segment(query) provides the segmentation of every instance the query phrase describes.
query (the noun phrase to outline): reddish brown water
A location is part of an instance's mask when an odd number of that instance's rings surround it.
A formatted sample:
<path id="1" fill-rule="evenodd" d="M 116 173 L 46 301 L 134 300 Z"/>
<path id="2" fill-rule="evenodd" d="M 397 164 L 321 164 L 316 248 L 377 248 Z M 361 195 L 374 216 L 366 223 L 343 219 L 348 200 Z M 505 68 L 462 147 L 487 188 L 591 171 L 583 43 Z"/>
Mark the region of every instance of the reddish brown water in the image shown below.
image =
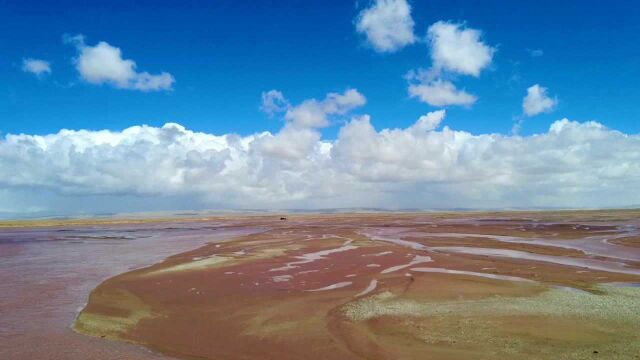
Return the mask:
<path id="1" fill-rule="evenodd" d="M 155 263 L 170 255 L 189 250 L 209 242 L 255 232 L 257 228 L 221 228 L 219 223 L 201 222 L 167 224 L 121 225 L 28 229 L 0 230 L 0 359 L 152 359 L 167 358 L 139 346 L 87 337 L 73 332 L 71 326 L 78 312 L 84 305 L 91 290 L 104 280 L 117 274 Z"/>
<path id="2" fill-rule="evenodd" d="M 198 357 L 263 359 L 268 358 L 314 359 L 339 358 L 422 359 L 426 353 L 434 359 L 459 359 L 482 348 L 483 359 L 529 358 L 491 355 L 486 343 L 478 342 L 464 348 L 454 343 L 426 343 L 415 336 L 430 336 L 431 318 L 380 317 L 363 322 L 346 319 L 343 314 L 344 305 L 388 291 L 399 299 L 436 302 L 481 299 L 499 296 L 534 297 L 550 288 L 563 287 L 588 291 L 601 283 L 615 282 L 634 283 L 640 281 L 640 253 L 633 240 L 639 237 L 640 217 L 634 212 L 566 213 L 492 214 L 349 214 L 290 216 L 286 222 L 276 217 L 232 217 L 193 221 L 171 221 L 130 224 L 71 225 L 55 227 L 0 229 L 0 359 L 159 359 L 169 357 L 147 349 L 182 358 Z M 573 319 L 544 319 L 516 314 L 489 325 L 528 344 L 550 344 L 568 351 L 581 351 L 591 355 L 593 346 L 627 346 L 630 332 L 619 333 L 608 322 L 577 322 Z M 160 316 L 148 318 L 117 334 L 90 322 L 97 316 L 105 316 L 115 323 L 123 319 L 113 301 L 124 292 L 139 299 L 141 308 L 149 307 Z M 459 321 L 486 321 L 472 316 L 464 319 L 445 317 L 438 323 L 444 335 L 456 334 Z M 70 328 L 82 308 L 88 319 L 83 328 L 94 337 L 77 334 Z M 222 266 L 188 267 L 219 256 L 228 260 Z M 100 337 L 114 338 L 148 345 L 144 347 Z M 626 343 L 613 343 L 624 336 Z M 558 329 L 549 332 L 535 329 Z"/>

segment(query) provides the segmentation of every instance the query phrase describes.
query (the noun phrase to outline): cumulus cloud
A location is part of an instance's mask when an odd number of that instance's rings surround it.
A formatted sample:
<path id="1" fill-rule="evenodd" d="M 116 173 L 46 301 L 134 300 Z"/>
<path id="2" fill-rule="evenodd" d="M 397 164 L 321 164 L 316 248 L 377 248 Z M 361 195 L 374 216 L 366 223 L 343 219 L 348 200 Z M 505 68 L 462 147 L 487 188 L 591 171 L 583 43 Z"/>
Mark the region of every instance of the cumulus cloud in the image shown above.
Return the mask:
<path id="1" fill-rule="evenodd" d="M 119 210 L 127 210 L 130 198 L 145 197 L 144 204 L 163 197 L 183 199 L 183 203 L 203 202 L 213 207 L 242 208 L 307 208 L 368 206 L 402 208 L 501 207 L 590 207 L 640 205 L 640 150 L 640 137 L 611 130 L 596 122 L 578 122 L 565 119 L 554 122 L 547 132 L 529 136 L 511 136 L 495 134 L 473 134 L 440 126 L 445 116 L 444 110 L 423 115 L 408 128 L 376 130 L 368 115 L 356 116 L 343 126 L 335 140 L 324 140 L 316 129 L 286 123 L 278 134 L 264 132 L 242 137 L 230 134 L 216 135 L 192 131 L 171 122 L 162 127 L 136 126 L 119 131 L 64 130 L 50 135 L 6 135 L 0 142 L 0 192 L 15 204 L 34 205 L 20 197 L 29 194 L 56 193 L 68 209 L 100 196 L 100 203 L 122 199 Z M 52 202 L 47 210 L 60 210 L 58 202 Z"/>
<path id="2" fill-rule="evenodd" d="M 554 110 L 558 102 L 556 98 L 552 98 L 547 95 L 547 88 L 542 87 L 538 84 L 535 84 L 527 89 L 527 94 L 523 100 L 522 106 L 524 114 L 529 117 L 537 115 L 541 113 L 550 112 Z"/>
<path id="3" fill-rule="evenodd" d="M 286 110 L 284 127 L 274 135 L 268 134 L 255 141 L 255 149 L 273 160 L 270 166 L 274 171 L 282 167 L 293 168 L 307 165 L 309 154 L 314 154 L 315 149 L 326 149 L 325 143 L 320 141 L 321 136 L 317 129 L 329 125 L 329 116 L 344 115 L 352 110 L 365 104 L 366 98 L 355 89 L 348 89 L 341 93 L 328 93 L 322 101 L 314 99 L 308 99 L 297 105 L 291 106 L 281 93 L 277 91 L 266 92 L 267 104 L 274 96 L 279 102 L 286 101 L 286 108 L 279 107 L 279 111 Z"/>
<path id="4" fill-rule="evenodd" d="M 433 106 L 442 106 L 455 105 L 470 106 L 476 102 L 477 97 L 466 92 L 466 91 L 457 89 L 453 83 L 439 79 L 438 79 L 424 83 L 416 84 L 410 84 L 408 89 L 410 97 L 418 97 L 421 101 Z"/>
<path id="5" fill-rule="evenodd" d="M 285 114 L 285 119 L 294 126 L 299 127 L 311 127 L 315 128 L 329 126 L 329 115 L 342 115 L 366 103 L 366 98 L 355 89 L 347 89 L 343 94 L 335 93 L 329 93 L 322 102 L 315 99 L 304 100 L 301 104 L 289 108 Z"/>
<path id="6" fill-rule="evenodd" d="M 482 34 L 479 30 L 468 28 L 461 24 L 439 21 L 430 26 L 427 33 L 431 49 L 431 55 L 434 69 L 445 70 L 464 75 L 479 76 L 480 72 L 490 64 L 494 55 L 495 49 L 485 44 L 481 39 Z"/>
<path id="7" fill-rule="evenodd" d="M 415 42 L 414 29 L 414 22 L 411 16 L 411 7 L 406 0 L 375 0 L 370 7 L 363 10 L 358 16 L 356 23 L 356 30 L 365 35 L 370 45 L 378 52 L 394 52 L 406 46 Z"/>
<path id="8" fill-rule="evenodd" d="M 78 49 L 78 55 L 75 61 L 76 68 L 82 78 L 89 83 L 100 85 L 105 83 L 121 89 L 127 89 L 143 91 L 154 91 L 171 90 L 175 80 L 173 76 L 167 72 L 163 72 L 159 74 L 151 74 L 147 72 L 138 72 L 136 63 L 132 60 L 123 58 L 120 48 L 112 46 L 106 42 L 102 41 L 94 46 L 86 45 L 83 35 L 78 35 L 71 37 L 65 37 L 65 42 L 73 44 Z"/>
<path id="9" fill-rule="evenodd" d="M 409 129 L 413 131 L 423 132 L 424 131 L 430 131 L 436 129 L 444 119 L 446 114 L 445 110 L 440 110 L 432 112 L 425 115 L 420 116 L 418 120 Z"/>
<path id="10" fill-rule="evenodd" d="M 411 70 L 407 76 L 409 83 L 408 91 L 411 97 L 415 97 L 432 106 L 447 106 L 451 105 L 472 106 L 477 100 L 477 96 L 470 94 L 464 90 L 459 90 L 453 82 L 447 79 L 460 75 L 479 77 L 481 71 L 491 63 L 495 49 L 485 44 L 481 39 L 482 34 L 479 30 L 468 28 L 461 24 L 439 21 L 430 26 L 427 33 L 427 38 L 429 42 L 432 65 L 429 69 Z"/>
<path id="11" fill-rule="evenodd" d="M 273 89 L 262 93 L 262 104 L 260 108 L 261 110 L 270 116 L 272 116 L 276 113 L 283 112 L 287 110 L 290 106 L 288 100 L 284 97 L 283 93 L 277 90 Z"/>
<path id="12" fill-rule="evenodd" d="M 49 61 L 31 58 L 25 58 L 22 62 L 22 71 L 31 73 L 39 77 L 48 74 L 52 72 Z"/>

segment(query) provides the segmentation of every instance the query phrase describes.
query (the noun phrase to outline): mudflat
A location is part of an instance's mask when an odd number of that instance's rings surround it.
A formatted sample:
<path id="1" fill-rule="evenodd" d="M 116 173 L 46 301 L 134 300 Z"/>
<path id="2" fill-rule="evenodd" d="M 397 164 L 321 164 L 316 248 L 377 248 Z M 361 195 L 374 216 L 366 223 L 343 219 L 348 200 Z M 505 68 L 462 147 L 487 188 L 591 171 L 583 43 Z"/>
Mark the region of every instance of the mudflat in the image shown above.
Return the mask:
<path id="1" fill-rule="evenodd" d="M 66 249 L 49 261 L 62 273 L 80 269 L 68 282 L 84 284 L 70 292 L 70 284 L 46 274 L 44 266 L 22 265 L 28 282 L 44 278 L 65 311 L 41 310 L 43 302 L 35 284 L 25 286 L 24 292 L 0 295 L 12 325 L 0 340 L 1 347 L 19 354 L 43 322 L 53 326 L 59 339 L 81 345 L 92 358 L 116 358 L 125 353 L 131 358 L 153 357 L 240 359 L 640 359 L 640 247 L 640 212 L 631 210 L 599 211 L 441 213 L 287 214 L 283 221 L 280 215 L 202 217 L 191 219 L 125 222 L 30 224 L 9 227 L 0 233 L 0 255 L 18 265 L 38 249 Z M 93 264 L 98 269 L 90 276 L 84 272 Z M 75 259 L 61 255 L 70 251 L 79 253 Z M 3 283 L 20 281 L 3 274 Z M 39 330 L 42 340 L 52 335 L 48 331 Z M 62 256 L 65 266 L 53 264 Z M 21 338 L 15 335 L 16 329 L 24 333 Z"/>

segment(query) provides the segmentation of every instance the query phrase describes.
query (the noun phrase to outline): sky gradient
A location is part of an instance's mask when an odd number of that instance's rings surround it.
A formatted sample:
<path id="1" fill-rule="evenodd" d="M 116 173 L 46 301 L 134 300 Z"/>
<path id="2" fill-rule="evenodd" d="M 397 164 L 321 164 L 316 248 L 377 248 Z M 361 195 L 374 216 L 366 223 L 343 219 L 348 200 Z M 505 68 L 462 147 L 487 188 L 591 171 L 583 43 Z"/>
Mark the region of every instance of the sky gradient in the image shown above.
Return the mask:
<path id="1" fill-rule="evenodd" d="M 0 1 L 0 172 L 0 213 L 50 212 L 57 213 L 204 208 L 267 208 L 376 207 L 397 208 L 506 207 L 586 207 L 639 205 L 640 120 L 640 42 L 640 10 L 630 2 L 569 1 L 565 2 L 427 1 L 380 0 L 376 1 L 162 2 Z M 127 174 L 127 163 L 138 164 L 139 175 Z M 159 170 L 157 158 L 166 160 Z"/>

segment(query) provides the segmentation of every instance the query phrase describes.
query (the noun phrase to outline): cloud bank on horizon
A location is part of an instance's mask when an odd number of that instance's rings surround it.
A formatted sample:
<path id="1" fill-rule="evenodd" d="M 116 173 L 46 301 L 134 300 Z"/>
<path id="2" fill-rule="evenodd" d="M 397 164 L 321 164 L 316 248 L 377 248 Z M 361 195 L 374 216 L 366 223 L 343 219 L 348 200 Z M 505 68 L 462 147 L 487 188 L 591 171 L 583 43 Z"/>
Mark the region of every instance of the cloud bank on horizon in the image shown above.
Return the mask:
<path id="1" fill-rule="evenodd" d="M 364 103 L 364 96 L 352 88 L 341 94 L 328 94 L 324 101 L 308 100 L 286 110 L 284 127 L 277 133 L 264 132 L 242 137 L 234 134 L 216 135 L 191 131 L 178 124 L 169 123 L 161 127 L 135 126 L 119 131 L 64 130 L 50 135 L 7 135 L 0 143 L 0 186 L 5 189 L 45 190 L 73 198 L 98 195 L 116 199 L 123 195 L 199 199 L 200 204 L 229 208 L 316 208 L 339 207 L 437 208 L 464 207 L 533 207 L 556 206 L 579 207 L 616 206 L 640 203 L 640 136 L 623 134 L 595 122 L 578 122 L 565 119 L 554 122 L 546 133 L 526 137 L 495 134 L 473 134 L 440 126 L 445 117 L 445 110 L 431 111 L 408 128 L 375 130 L 368 115 L 355 115 L 341 127 L 336 140 L 322 139 L 318 127 L 325 126 L 330 117 L 343 115 Z"/>
<path id="2" fill-rule="evenodd" d="M 411 208 L 600 207 L 640 205 L 640 135 L 626 134 L 606 127 L 595 121 L 579 122 L 563 118 L 552 123 L 546 132 L 520 137 L 517 130 L 524 119 L 555 111 L 559 100 L 540 84 L 530 85 L 522 101 L 522 111 L 511 135 L 488 133 L 476 134 L 443 126 L 449 106 L 472 107 L 480 97 L 456 84 L 462 76 L 476 81 L 490 67 L 498 51 L 479 30 L 460 22 L 437 21 L 428 27 L 423 38 L 416 34 L 410 4 L 405 0 L 376 0 L 358 14 L 353 25 L 372 51 L 390 56 L 408 46 L 423 46 L 429 51 L 428 66 L 411 70 L 405 75 L 408 96 L 438 109 L 427 113 L 405 128 L 375 129 L 370 115 L 357 111 L 368 102 L 364 94 L 353 88 L 318 99 L 307 99 L 295 104 L 276 88 L 262 93 L 261 109 L 269 118 L 276 117 L 284 123 L 278 132 L 264 131 L 245 136 L 196 132 L 172 122 L 161 127 L 133 126 L 120 131 L 63 130 L 47 135 L 9 134 L 0 140 L 0 203 L 16 205 L 0 207 L 0 211 L 22 212 L 37 210 L 57 211 L 79 203 L 90 209 L 128 210 L 118 199 L 165 199 L 182 204 L 239 209 L 368 207 Z M 73 63 L 80 77 L 88 83 L 145 92 L 171 90 L 176 79 L 167 72 L 152 74 L 138 71 L 135 61 L 124 58 L 121 49 L 103 41 L 89 46 L 82 35 L 66 38 L 78 51 Z M 52 73 L 48 61 L 29 58 L 23 60 L 23 71 L 41 76 Z M 336 138 L 323 138 L 321 129 L 341 123 Z M 542 50 L 531 50 L 531 56 L 542 56 Z M 111 207 L 102 207 L 101 200 Z"/>

